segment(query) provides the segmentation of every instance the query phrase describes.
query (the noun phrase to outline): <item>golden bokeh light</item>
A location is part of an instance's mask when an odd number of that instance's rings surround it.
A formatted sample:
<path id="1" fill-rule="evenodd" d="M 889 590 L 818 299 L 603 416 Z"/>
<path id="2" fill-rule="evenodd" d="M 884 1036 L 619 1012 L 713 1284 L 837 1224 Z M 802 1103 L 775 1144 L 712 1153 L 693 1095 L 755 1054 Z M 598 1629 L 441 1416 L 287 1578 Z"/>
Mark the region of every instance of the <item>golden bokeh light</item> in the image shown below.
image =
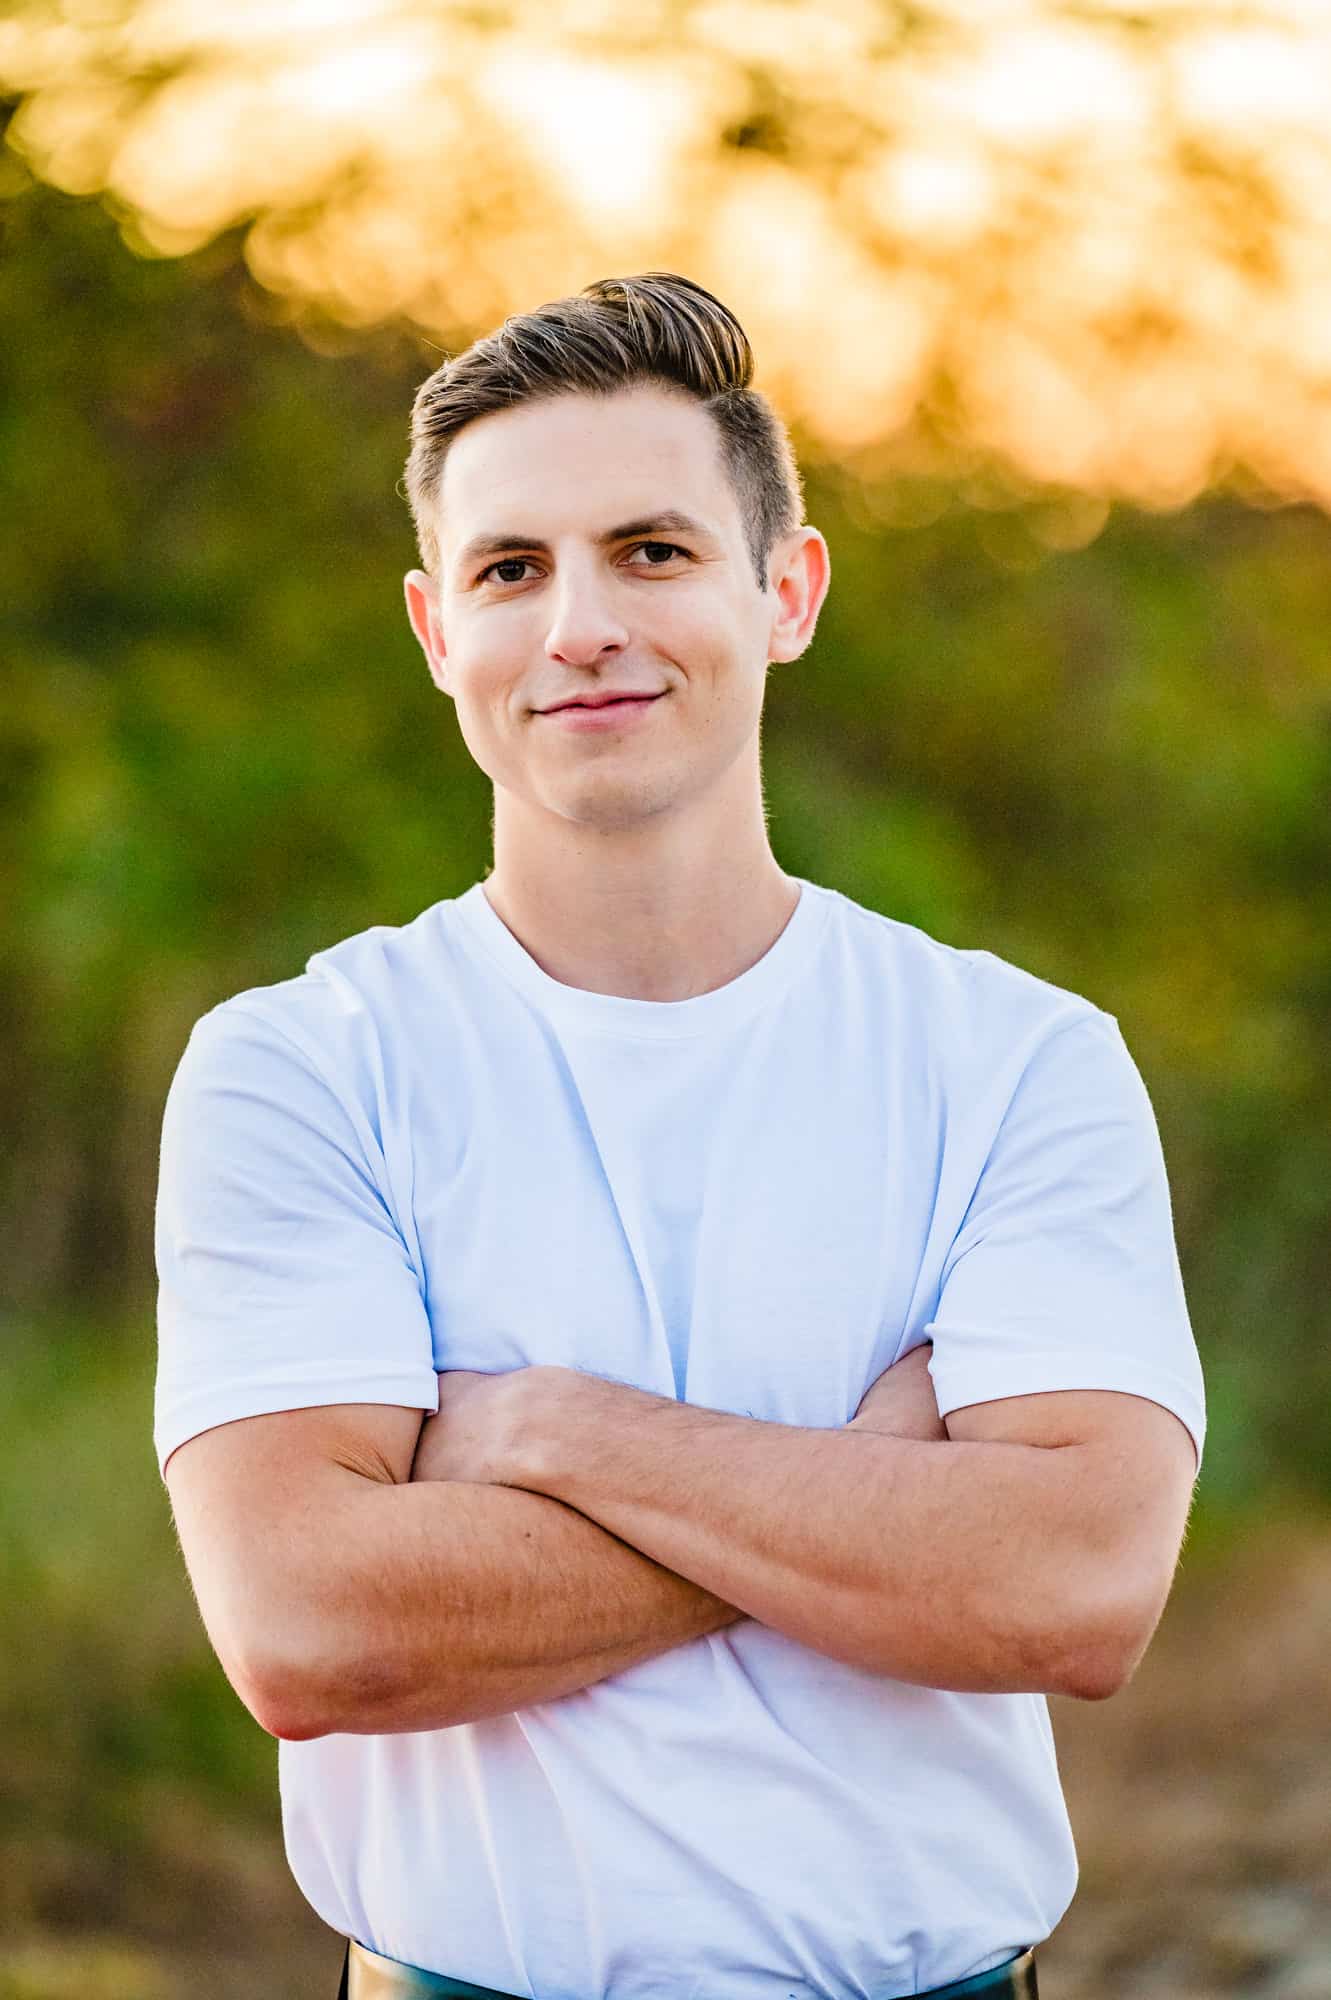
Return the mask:
<path id="1" fill-rule="evenodd" d="M 1105 0 L 940 0 L 906 9 L 867 0 L 650 0 L 631 11 L 596 0 L 551 9 L 528 0 L 53 0 L 15 9 L 0 27 L 0 85 L 20 100 L 8 138 L 41 177 L 112 203 L 134 248 L 175 255 L 239 226 L 258 280 L 294 303 L 358 326 L 404 318 L 449 345 L 599 276 L 653 267 L 683 270 L 732 303 L 755 341 L 760 383 L 819 445 L 875 467 L 940 477 L 984 461 L 1023 491 L 1063 493 L 1048 536 L 1086 537 L 1114 497 L 1170 509 L 1229 479 L 1250 492 L 1331 503 L 1331 11 L 1319 0 L 1116 6 Z"/>

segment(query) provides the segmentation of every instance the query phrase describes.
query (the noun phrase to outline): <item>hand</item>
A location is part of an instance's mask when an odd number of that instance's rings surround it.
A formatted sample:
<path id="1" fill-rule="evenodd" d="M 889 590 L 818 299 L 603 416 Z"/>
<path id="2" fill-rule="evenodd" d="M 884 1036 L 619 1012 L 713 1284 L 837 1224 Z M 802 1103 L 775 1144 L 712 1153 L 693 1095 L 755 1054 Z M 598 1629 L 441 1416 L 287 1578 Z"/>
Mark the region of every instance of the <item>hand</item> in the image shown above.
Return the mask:
<path id="1" fill-rule="evenodd" d="M 927 1341 L 887 1368 L 867 1390 L 849 1426 L 924 1441 L 944 1441 L 948 1436 L 946 1425 L 940 1417 L 928 1368 L 932 1347 Z"/>
<path id="2" fill-rule="evenodd" d="M 532 1367 L 492 1374 L 459 1369 L 439 1372 L 439 1409 L 422 1423 L 410 1475 L 411 1480 L 449 1480 L 486 1484 L 510 1483 L 505 1475 L 516 1469 L 518 1445 L 540 1376 L 553 1372 Z"/>

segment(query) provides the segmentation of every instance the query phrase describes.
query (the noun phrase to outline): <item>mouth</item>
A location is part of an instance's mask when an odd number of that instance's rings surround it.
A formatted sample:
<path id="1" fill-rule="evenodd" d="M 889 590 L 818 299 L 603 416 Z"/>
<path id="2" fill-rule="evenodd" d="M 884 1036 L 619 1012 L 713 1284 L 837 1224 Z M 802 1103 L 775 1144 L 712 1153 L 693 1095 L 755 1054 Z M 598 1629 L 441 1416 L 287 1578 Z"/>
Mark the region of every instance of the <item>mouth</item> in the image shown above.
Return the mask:
<path id="1" fill-rule="evenodd" d="M 648 695 L 617 697 L 606 701 L 565 703 L 555 708 L 536 712 L 546 716 L 610 716 L 644 708 L 662 698 L 664 690 L 655 694 Z"/>
<path id="2" fill-rule="evenodd" d="M 647 724 L 648 711 L 664 700 L 666 689 L 658 694 L 624 694 L 609 702 L 566 702 L 563 708 L 543 708 L 537 712 L 548 722 L 552 722 L 568 736 L 614 736 Z"/>

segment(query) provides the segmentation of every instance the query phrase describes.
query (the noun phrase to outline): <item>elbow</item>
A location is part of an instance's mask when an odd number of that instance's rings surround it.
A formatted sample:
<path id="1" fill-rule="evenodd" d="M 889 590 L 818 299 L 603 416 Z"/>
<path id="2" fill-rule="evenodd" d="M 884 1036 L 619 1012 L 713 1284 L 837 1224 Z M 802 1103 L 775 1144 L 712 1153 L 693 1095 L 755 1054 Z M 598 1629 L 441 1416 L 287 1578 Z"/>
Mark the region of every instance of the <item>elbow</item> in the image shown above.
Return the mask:
<path id="1" fill-rule="evenodd" d="M 307 1741 L 333 1732 L 321 1713 L 312 1706 L 281 1699 L 273 1701 L 265 1697 L 247 1703 L 251 1713 L 262 1729 L 279 1741 Z"/>
<path id="2" fill-rule="evenodd" d="M 283 1648 L 256 1645 L 223 1661 L 234 1690 L 261 1728 L 280 1741 L 303 1741 L 354 1727 L 355 1699 L 363 1675 L 339 1666 L 327 1657 L 320 1636 L 306 1629 L 300 1641 Z"/>
<path id="3" fill-rule="evenodd" d="M 235 1684 L 253 1717 L 267 1733 L 281 1741 L 301 1742 L 333 1734 L 391 1733 L 412 1726 L 419 1706 L 391 1661 L 378 1655 L 331 1658 L 314 1654 L 266 1663 Z M 431 1712 L 430 1727 L 445 1727 L 454 1719 L 470 1719 L 470 1715 L 449 1716 L 442 1690 Z"/>
<path id="4" fill-rule="evenodd" d="M 1163 1609 L 1164 1593 L 1124 1592 L 1101 1600 L 1078 1617 L 1069 1619 L 1052 1651 L 1050 1691 L 1083 1701 L 1100 1702 L 1120 1692 L 1130 1682 L 1146 1650 Z"/>
<path id="5" fill-rule="evenodd" d="M 329 1733 L 331 1728 L 306 1676 L 299 1676 L 267 1664 L 228 1668 L 228 1676 L 235 1691 L 259 1727 L 275 1739 L 287 1741 L 304 1741 Z"/>
<path id="6" fill-rule="evenodd" d="M 1084 1652 L 1059 1661 L 1055 1683 L 1049 1691 L 1083 1701 L 1100 1702 L 1121 1691 L 1135 1672 L 1137 1658 L 1123 1651 L 1104 1648 Z"/>

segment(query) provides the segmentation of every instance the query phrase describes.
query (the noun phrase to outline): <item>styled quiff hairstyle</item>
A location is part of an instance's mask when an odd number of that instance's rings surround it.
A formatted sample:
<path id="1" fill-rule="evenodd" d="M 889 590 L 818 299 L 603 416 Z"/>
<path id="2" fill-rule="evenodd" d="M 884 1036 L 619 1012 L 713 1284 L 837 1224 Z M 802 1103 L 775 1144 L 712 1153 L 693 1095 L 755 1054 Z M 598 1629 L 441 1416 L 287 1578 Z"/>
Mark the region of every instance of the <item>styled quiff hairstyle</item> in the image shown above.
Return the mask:
<path id="1" fill-rule="evenodd" d="M 774 542 L 802 522 L 804 501 L 799 472 L 786 428 L 764 395 L 749 387 L 754 365 L 750 343 L 734 315 L 704 288 L 672 272 L 648 272 L 634 277 L 596 280 L 581 292 L 505 320 L 499 329 L 443 363 L 420 387 L 414 402 L 405 482 L 423 567 L 436 576 L 441 555 L 434 523 L 444 461 L 452 440 L 467 423 L 515 405 L 575 393 L 607 396 L 647 381 L 698 400 L 711 417 L 719 435 L 722 463 L 744 522 L 746 541 L 760 589 L 768 588 L 768 566 Z"/>

